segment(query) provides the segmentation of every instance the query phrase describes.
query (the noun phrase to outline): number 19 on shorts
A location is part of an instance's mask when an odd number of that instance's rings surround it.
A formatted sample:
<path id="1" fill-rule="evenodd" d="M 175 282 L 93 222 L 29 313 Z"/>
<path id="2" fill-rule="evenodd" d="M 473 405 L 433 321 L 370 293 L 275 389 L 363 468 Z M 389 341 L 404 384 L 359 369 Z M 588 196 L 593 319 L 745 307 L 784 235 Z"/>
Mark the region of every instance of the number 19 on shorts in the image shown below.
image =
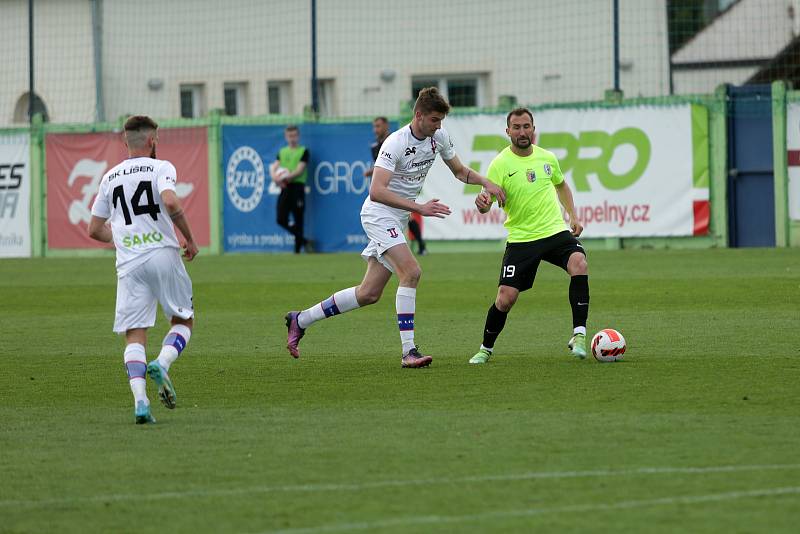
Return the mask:
<path id="1" fill-rule="evenodd" d="M 502 278 L 510 278 L 514 277 L 515 273 L 515 265 L 504 265 L 503 268 L 502 274 Z"/>

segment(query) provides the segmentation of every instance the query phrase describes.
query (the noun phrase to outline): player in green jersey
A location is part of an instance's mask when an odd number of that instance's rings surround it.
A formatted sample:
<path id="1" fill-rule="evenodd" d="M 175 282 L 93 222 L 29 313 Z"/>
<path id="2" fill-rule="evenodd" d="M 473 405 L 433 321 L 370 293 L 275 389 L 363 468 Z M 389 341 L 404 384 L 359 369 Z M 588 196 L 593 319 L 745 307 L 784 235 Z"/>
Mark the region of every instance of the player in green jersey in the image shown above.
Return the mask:
<path id="1" fill-rule="evenodd" d="M 568 344 L 572 354 L 581 359 L 586 357 L 586 323 L 588 314 L 589 294 L 586 255 L 577 238 L 583 229 L 576 217 L 572 193 L 562 174 L 558 161 L 552 153 L 533 144 L 535 127 L 532 114 L 527 108 L 516 108 L 507 115 L 507 132 L 512 144 L 499 153 L 490 165 L 487 178 L 506 191 L 505 211 L 507 215 L 505 224 L 508 234 L 497 296 L 487 315 L 482 344 L 479 351 L 469 361 L 474 364 L 486 363 L 491 357 L 496 339 L 504 327 L 507 315 L 522 292 L 532 287 L 539 263 L 543 260 L 562 268 L 571 276 L 569 295 L 573 318 L 573 334 Z M 483 190 L 475 199 L 476 206 L 483 214 L 489 210 L 494 199 Z M 565 210 L 570 221 L 568 226 L 562 217 L 561 205 Z"/>

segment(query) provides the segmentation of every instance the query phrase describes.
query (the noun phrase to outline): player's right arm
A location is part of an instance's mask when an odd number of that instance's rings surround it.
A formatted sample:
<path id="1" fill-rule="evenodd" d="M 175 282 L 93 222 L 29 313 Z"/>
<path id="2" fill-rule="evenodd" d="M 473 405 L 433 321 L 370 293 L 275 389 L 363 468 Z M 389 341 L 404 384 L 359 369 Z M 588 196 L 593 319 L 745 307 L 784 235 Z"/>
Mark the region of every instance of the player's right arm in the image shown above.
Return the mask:
<path id="1" fill-rule="evenodd" d="M 418 213 L 424 216 L 431 216 L 442 218 L 451 213 L 449 207 L 440 203 L 438 199 L 433 199 L 424 204 L 420 204 L 412 200 L 407 199 L 389 190 L 389 184 L 396 167 L 399 163 L 403 148 L 398 144 L 397 136 L 393 134 L 383 143 L 373 167 L 373 173 L 369 192 L 370 200 L 392 207 Z"/>
<path id="2" fill-rule="evenodd" d="M 275 159 L 270 165 L 268 169 L 269 169 L 269 173 L 272 180 L 277 182 L 276 176 L 276 172 L 277 170 L 280 166 L 279 154 L 277 154 Z"/>
<path id="3" fill-rule="evenodd" d="M 476 207 L 480 213 L 486 213 L 490 210 L 495 197 L 492 195 L 484 188 L 475 198 L 475 203 Z M 493 160 L 487 172 L 487 180 L 502 188 L 503 187 L 502 172 L 498 171 L 499 167 L 495 159 Z"/>
<path id="4" fill-rule="evenodd" d="M 101 242 L 108 243 L 113 242 L 113 234 L 111 228 L 107 223 L 108 219 L 111 215 L 110 207 L 106 191 L 106 182 L 102 182 L 91 210 L 92 215 L 88 228 L 89 237 Z"/>
<path id="5" fill-rule="evenodd" d="M 107 223 L 107 219 L 92 215 L 89 225 L 89 235 L 91 238 L 101 242 L 108 243 L 113 242 L 113 234 L 111 229 Z"/>
<path id="6" fill-rule="evenodd" d="M 439 199 L 433 199 L 424 204 L 420 204 L 412 200 L 407 199 L 389 190 L 388 186 L 392 176 L 392 171 L 377 165 L 374 168 L 369 192 L 371 200 L 389 206 L 420 214 L 424 216 L 431 216 L 439 218 L 443 218 L 452 212 L 449 207 L 439 202 Z"/>
<path id="7" fill-rule="evenodd" d="M 166 162 L 159 173 L 157 180 L 157 185 L 162 202 L 173 223 L 178 229 L 185 239 L 184 250 L 184 256 L 187 261 L 191 261 L 198 253 L 198 248 L 194 240 L 192 232 L 179 199 L 175 191 L 176 175 L 176 170 L 172 164 Z"/>

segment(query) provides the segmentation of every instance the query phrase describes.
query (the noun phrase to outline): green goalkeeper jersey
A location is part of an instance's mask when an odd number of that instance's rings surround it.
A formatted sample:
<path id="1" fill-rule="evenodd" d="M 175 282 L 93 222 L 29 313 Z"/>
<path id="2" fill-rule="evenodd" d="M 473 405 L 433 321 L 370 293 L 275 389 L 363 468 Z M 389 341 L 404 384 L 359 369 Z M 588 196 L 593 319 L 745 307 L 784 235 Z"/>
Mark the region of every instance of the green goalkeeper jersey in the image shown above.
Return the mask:
<path id="1" fill-rule="evenodd" d="M 554 186 L 562 183 L 564 179 L 557 159 L 553 153 L 534 145 L 532 154 L 524 157 L 514 154 L 509 146 L 499 153 L 490 164 L 487 178 L 505 190 L 506 202 L 503 208 L 507 215 L 505 226 L 508 231 L 507 241 L 511 243 L 532 241 L 545 238 L 568 229 L 562 214 L 561 208 Z"/>

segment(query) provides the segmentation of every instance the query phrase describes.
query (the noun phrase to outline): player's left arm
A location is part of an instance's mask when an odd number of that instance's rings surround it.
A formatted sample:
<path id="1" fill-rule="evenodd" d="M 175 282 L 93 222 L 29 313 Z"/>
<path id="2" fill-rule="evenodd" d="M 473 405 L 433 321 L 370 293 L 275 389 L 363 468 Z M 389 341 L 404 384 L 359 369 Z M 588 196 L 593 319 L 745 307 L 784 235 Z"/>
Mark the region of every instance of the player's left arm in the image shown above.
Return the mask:
<path id="1" fill-rule="evenodd" d="M 583 227 L 578 221 L 576 216 L 573 196 L 570 188 L 565 179 L 560 184 L 555 185 L 556 191 L 560 202 L 565 209 L 568 215 L 570 228 L 574 237 L 578 237 L 582 234 Z"/>
<path id="2" fill-rule="evenodd" d="M 113 234 L 111 229 L 107 222 L 107 218 L 100 217 L 96 215 L 92 215 L 88 229 L 89 235 L 91 238 L 101 242 L 108 243 L 113 242 Z"/>
<path id="3" fill-rule="evenodd" d="M 468 167 L 463 165 L 456 155 L 452 158 L 444 161 L 455 177 L 466 184 L 474 184 L 481 185 L 488 193 L 496 198 L 501 208 L 505 203 L 505 191 L 482 175 Z"/>
<path id="4" fill-rule="evenodd" d="M 305 149 L 300 161 L 294 171 L 292 171 L 287 175 L 286 180 L 290 182 L 301 175 L 306 169 L 308 165 L 309 158 L 310 158 L 308 149 Z"/>

